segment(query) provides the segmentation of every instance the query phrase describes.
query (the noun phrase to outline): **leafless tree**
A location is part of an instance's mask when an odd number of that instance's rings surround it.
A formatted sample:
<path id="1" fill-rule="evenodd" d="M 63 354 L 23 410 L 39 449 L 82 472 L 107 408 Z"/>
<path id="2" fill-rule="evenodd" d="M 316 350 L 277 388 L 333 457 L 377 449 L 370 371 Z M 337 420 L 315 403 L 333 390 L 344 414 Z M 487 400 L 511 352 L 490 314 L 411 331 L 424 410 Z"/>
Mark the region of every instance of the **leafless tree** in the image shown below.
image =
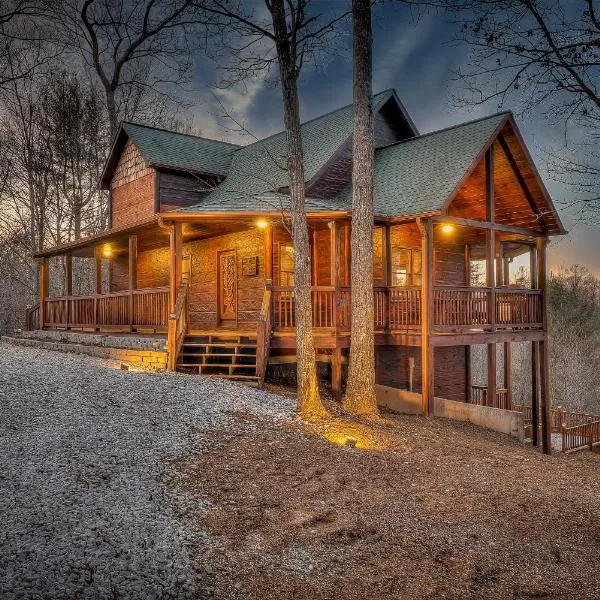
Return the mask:
<path id="1" fill-rule="evenodd" d="M 353 41 L 353 87 L 354 109 L 353 138 L 353 189 L 351 251 L 352 256 L 351 269 L 351 344 L 347 386 L 343 404 L 348 411 L 358 415 L 378 415 L 375 386 L 373 286 L 373 194 L 374 139 L 373 122 L 371 0 L 352 0 Z"/>
<path id="2" fill-rule="evenodd" d="M 55 16 L 59 29 L 59 39 L 64 40 L 72 51 L 83 59 L 84 66 L 94 73 L 103 89 L 112 135 L 116 132 L 119 122 L 125 119 L 152 117 L 154 123 L 160 122 L 166 115 L 171 117 L 174 109 L 182 102 L 175 90 L 186 83 L 191 73 L 193 53 L 200 35 L 201 19 L 191 0 L 65 0 L 57 6 Z"/>
<path id="3" fill-rule="evenodd" d="M 495 102 L 500 109 L 509 103 L 524 112 L 533 111 L 565 127 L 566 151 L 549 153 L 549 168 L 556 178 L 573 187 L 576 202 L 583 211 L 598 215 L 600 211 L 600 189 L 598 139 L 600 131 L 600 9 L 594 0 L 483 0 L 476 2 L 464 0 L 440 0 L 439 4 L 458 10 L 461 27 L 458 38 L 469 45 L 471 51 L 469 63 L 457 72 L 463 89 L 458 101 L 468 104 Z"/>

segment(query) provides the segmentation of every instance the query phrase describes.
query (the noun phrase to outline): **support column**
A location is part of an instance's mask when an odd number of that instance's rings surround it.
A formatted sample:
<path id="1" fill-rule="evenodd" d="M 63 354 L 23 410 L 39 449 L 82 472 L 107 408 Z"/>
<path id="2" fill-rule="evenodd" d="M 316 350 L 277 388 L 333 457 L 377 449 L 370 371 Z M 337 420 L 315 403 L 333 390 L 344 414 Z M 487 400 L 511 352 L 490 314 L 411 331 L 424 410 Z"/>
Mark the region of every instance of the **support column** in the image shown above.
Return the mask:
<path id="1" fill-rule="evenodd" d="M 341 356 L 341 348 L 335 348 L 332 355 L 331 360 L 331 388 L 335 398 L 339 400 L 341 397 L 342 371 Z"/>
<path id="2" fill-rule="evenodd" d="M 511 342 L 504 342 L 503 363 L 504 373 L 503 382 L 504 388 L 507 389 L 507 398 L 508 408 L 512 409 L 513 398 L 512 385 L 512 347 Z"/>
<path id="3" fill-rule="evenodd" d="M 433 227 L 430 218 L 417 222 L 421 231 L 422 241 L 422 279 L 421 302 L 421 358 L 422 380 L 422 409 L 425 416 L 429 415 L 433 408 L 434 394 L 434 349 L 432 343 L 433 295 Z"/>
<path id="4" fill-rule="evenodd" d="M 73 294 L 73 269 L 72 267 L 73 263 L 72 258 L 72 254 L 68 253 L 65 257 L 65 295 L 70 296 Z"/>
<path id="5" fill-rule="evenodd" d="M 129 300 L 129 316 L 130 328 L 132 331 L 134 324 L 134 309 L 133 290 L 137 289 L 137 235 L 130 235 L 128 241 L 128 278 Z"/>
<path id="6" fill-rule="evenodd" d="M 332 319 L 336 332 L 338 328 L 338 308 L 340 304 L 340 245 L 339 224 L 336 220 L 329 222 L 330 228 L 330 278 L 331 284 L 334 288 L 334 294 L 332 312 Z"/>
<path id="7" fill-rule="evenodd" d="M 472 378 L 471 355 L 471 346 L 466 344 L 465 349 L 465 399 L 467 403 L 472 403 Z"/>
<path id="8" fill-rule="evenodd" d="M 178 291 L 182 280 L 182 225 L 179 221 L 171 225 L 170 236 L 170 279 L 169 296 L 170 300 L 169 311 L 174 312 L 176 303 Z"/>
<path id="9" fill-rule="evenodd" d="M 265 229 L 264 240 L 265 280 L 273 280 L 273 230 L 272 225 L 270 221 Z"/>
<path id="10" fill-rule="evenodd" d="M 102 252 L 101 247 L 96 247 L 94 251 L 95 265 L 95 294 L 98 295 L 102 293 Z"/>
<path id="11" fill-rule="evenodd" d="M 544 334 L 544 339 L 539 342 L 540 397 L 541 407 L 542 443 L 543 451 L 546 455 L 551 453 L 551 422 L 550 418 L 551 400 L 551 392 L 549 366 L 549 358 L 547 324 L 547 294 L 546 271 L 546 248 L 547 240 L 544 238 L 538 238 L 536 242 L 537 258 L 537 287 L 542 290 L 542 318 Z"/>
<path id="12" fill-rule="evenodd" d="M 486 406 L 496 406 L 497 375 L 496 377 L 497 367 L 497 349 L 495 343 L 487 344 L 487 389 Z"/>
<path id="13" fill-rule="evenodd" d="M 39 293 L 40 297 L 39 320 L 39 328 L 44 329 L 46 321 L 45 301 L 49 293 L 49 263 L 48 258 L 41 258 L 39 265 Z"/>
<path id="14" fill-rule="evenodd" d="M 532 442 L 533 446 L 539 446 L 539 360 L 539 342 L 533 341 L 531 344 L 531 354 L 532 376 L 531 374 L 532 388 L 531 394 L 532 400 Z"/>
<path id="15" fill-rule="evenodd" d="M 95 270 L 95 286 L 94 309 L 94 330 L 99 330 L 98 307 L 98 297 L 102 292 L 102 250 L 99 246 L 94 248 Z"/>
<path id="16" fill-rule="evenodd" d="M 72 259 L 72 254 L 68 253 L 65 257 L 65 295 L 69 297 L 73 295 L 73 282 Z M 65 328 L 69 330 L 69 326 L 71 319 L 71 309 L 72 301 L 68 298 L 65 303 L 66 305 L 66 321 Z"/>

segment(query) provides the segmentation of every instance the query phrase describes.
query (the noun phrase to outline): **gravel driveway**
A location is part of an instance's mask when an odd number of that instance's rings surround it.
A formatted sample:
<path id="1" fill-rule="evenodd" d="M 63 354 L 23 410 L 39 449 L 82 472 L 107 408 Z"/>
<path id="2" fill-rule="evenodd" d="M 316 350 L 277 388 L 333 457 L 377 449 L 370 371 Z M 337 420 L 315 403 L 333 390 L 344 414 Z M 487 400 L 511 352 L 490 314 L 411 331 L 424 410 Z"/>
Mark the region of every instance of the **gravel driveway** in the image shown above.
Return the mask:
<path id="1" fill-rule="evenodd" d="M 201 450 L 209 429 L 226 426 L 232 420 L 227 411 L 247 411 L 281 417 L 293 414 L 292 401 L 234 383 L 194 376 L 120 371 L 108 362 L 87 357 L 0 344 L 0 598 L 195 598 L 198 556 L 202 551 L 203 536 L 185 528 L 183 516 L 202 509 L 201 501 L 190 492 L 181 492 L 171 461 Z"/>

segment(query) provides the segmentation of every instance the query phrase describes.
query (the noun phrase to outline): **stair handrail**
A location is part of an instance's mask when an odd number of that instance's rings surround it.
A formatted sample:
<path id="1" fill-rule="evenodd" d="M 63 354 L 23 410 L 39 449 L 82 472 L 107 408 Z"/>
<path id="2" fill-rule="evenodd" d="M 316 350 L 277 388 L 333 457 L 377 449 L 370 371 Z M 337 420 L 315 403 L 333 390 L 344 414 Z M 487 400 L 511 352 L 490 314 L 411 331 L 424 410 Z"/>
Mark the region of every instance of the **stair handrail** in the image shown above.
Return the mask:
<path id="1" fill-rule="evenodd" d="M 188 328 L 188 300 L 189 282 L 186 278 L 181 284 L 178 291 L 177 298 L 173 312 L 169 314 L 167 346 L 168 347 L 167 366 L 168 370 L 176 370 L 177 360 L 183 344 Z"/>
<path id="2" fill-rule="evenodd" d="M 262 386 L 264 382 L 270 349 L 270 345 L 272 332 L 272 309 L 271 305 L 272 291 L 272 280 L 268 279 L 265 284 L 265 288 L 260 312 L 257 319 L 257 336 L 256 359 L 256 374 L 258 378 L 259 385 Z"/>
<path id="3" fill-rule="evenodd" d="M 31 306 L 26 309 L 25 318 L 25 329 L 30 332 L 39 328 L 39 314 L 40 304 L 38 304 Z"/>

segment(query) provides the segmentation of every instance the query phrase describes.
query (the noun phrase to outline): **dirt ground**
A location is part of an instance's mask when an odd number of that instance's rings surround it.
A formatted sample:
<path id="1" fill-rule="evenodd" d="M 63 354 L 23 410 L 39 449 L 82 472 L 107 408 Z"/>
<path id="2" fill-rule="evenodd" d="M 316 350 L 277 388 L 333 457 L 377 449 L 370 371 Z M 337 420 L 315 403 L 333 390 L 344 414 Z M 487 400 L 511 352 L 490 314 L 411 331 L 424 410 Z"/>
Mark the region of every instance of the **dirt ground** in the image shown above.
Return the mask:
<path id="1" fill-rule="evenodd" d="M 367 428 L 339 421 L 326 430 L 311 428 L 298 421 L 275 422 L 239 412 L 235 414 L 239 427 L 214 432 L 209 450 L 177 465 L 188 487 L 211 503 L 212 508 L 196 517 L 193 525 L 208 533 L 211 551 L 201 556 L 201 595 L 207 598 L 289 599 L 490 598 L 533 598 L 598 599 L 600 595 L 600 455 L 588 453 L 546 456 L 506 436 L 442 419 L 386 415 L 385 422 Z M 350 435 L 358 447 L 344 445 Z"/>

